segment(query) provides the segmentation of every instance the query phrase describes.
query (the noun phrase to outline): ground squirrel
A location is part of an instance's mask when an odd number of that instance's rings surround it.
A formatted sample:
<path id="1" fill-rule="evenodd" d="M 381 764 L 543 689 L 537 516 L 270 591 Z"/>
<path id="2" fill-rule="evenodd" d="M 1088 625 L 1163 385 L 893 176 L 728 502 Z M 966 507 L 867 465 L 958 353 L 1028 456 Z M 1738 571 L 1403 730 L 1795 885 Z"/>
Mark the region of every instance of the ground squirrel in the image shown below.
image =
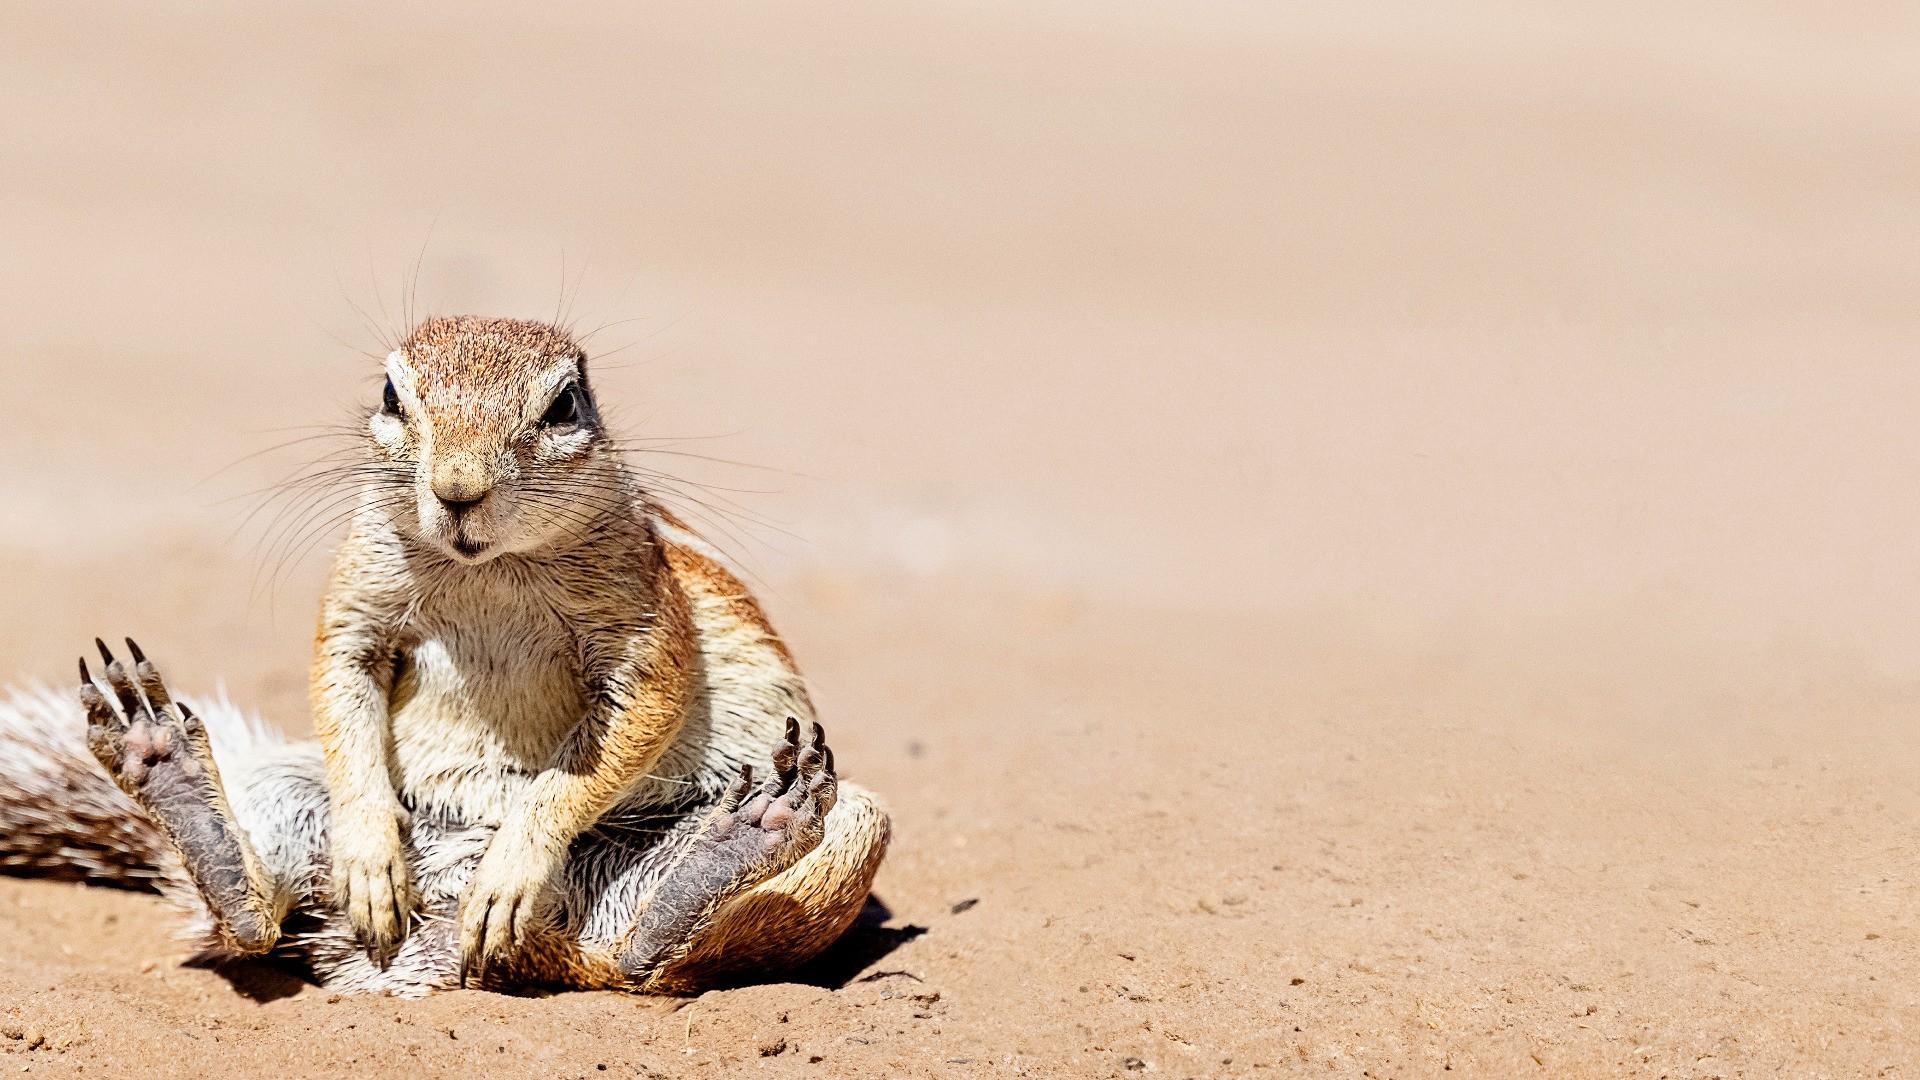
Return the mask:
<path id="1" fill-rule="evenodd" d="M 0 867 L 150 882 L 194 912 L 204 946 L 220 955 L 285 954 L 330 988 L 410 994 L 455 986 L 620 988 L 679 993 L 805 961 L 840 935 L 861 908 L 889 838 L 889 819 L 872 794 L 835 778 L 834 761 L 791 656 L 751 596 L 708 547 L 638 485 L 601 425 L 581 348 L 561 329 L 535 322 L 455 316 L 422 322 L 387 359 L 382 401 L 368 416 L 364 456 L 351 469 L 358 505 L 323 602 L 311 683 L 317 742 L 283 743 L 222 700 L 194 708 L 174 698 L 153 663 L 129 641 L 127 662 L 99 643 L 106 691 L 80 661 L 86 748 L 107 772 L 85 765 L 71 700 L 40 690 L 0 702 L 0 733 L 13 760 L 0 766 Z"/>

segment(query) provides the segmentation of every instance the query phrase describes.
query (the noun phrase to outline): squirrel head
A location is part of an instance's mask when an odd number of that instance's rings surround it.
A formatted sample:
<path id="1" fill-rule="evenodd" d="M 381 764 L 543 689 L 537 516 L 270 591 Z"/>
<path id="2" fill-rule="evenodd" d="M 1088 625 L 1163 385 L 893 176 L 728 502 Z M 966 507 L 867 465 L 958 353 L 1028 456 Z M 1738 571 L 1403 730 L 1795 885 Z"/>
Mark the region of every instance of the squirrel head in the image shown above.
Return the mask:
<path id="1" fill-rule="evenodd" d="M 409 481 L 410 496 L 385 501 L 397 525 L 461 563 L 478 564 L 504 553 L 532 551 L 585 529 L 603 509 L 622 499 L 618 455 L 609 442 L 587 382 L 585 353 L 565 332 L 542 322 L 456 315 L 423 321 L 387 359 L 382 401 L 367 420 L 375 460 Z"/>

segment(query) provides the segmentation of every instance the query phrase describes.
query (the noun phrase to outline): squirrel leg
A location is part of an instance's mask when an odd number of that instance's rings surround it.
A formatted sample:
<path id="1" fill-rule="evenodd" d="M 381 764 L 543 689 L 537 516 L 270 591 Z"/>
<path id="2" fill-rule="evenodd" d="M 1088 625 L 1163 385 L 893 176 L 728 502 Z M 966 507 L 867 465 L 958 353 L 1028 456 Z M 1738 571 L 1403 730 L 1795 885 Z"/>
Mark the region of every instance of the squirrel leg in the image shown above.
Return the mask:
<path id="1" fill-rule="evenodd" d="M 87 745 L 118 787 L 138 804 L 174 846 L 208 908 L 222 943 L 239 954 L 261 954 L 271 949 L 280 935 L 279 921 L 265 875 L 236 822 L 218 772 L 203 723 L 184 703 L 175 703 L 156 669 L 133 642 L 127 642 L 134 663 L 131 673 L 102 643 L 96 641 L 105 664 L 104 679 L 121 707 L 117 711 L 95 683 L 84 659 L 80 660 L 80 699 L 88 718 Z"/>
<path id="2" fill-rule="evenodd" d="M 890 821 L 878 798 L 854 784 L 842 782 L 821 843 L 790 868 L 724 902 L 694 933 L 676 959 L 654 969 L 643 989 L 656 993 L 693 994 L 743 978 L 764 978 L 768 973 L 794 970 L 819 955 L 841 937 L 860 915 L 889 842 Z"/>
<path id="3" fill-rule="evenodd" d="M 826 816 L 835 803 L 837 788 L 832 755 L 819 724 L 813 724 L 810 741 L 802 747 L 798 722 L 789 719 L 786 737 L 773 751 L 773 774 L 755 790 L 751 768 L 747 768 L 643 904 L 634 926 L 618 949 L 620 969 L 636 989 L 653 989 L 656 977 L 687 955 L 701 931 L 727 902 L 792 866 L 821 844 Z"/>

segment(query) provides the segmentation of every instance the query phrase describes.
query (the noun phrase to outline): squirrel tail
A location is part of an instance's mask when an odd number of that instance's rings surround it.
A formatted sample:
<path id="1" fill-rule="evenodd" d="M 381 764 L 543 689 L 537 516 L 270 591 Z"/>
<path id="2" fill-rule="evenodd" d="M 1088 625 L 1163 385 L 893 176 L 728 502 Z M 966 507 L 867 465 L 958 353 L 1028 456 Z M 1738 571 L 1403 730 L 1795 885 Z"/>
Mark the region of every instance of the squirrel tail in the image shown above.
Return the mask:
<path id="1" fill-rule="evenodd" d="M 36 686 L 0 694 L 0 873 L 55 878 L 169 893 L 185 878 L 169 841 L 136 804 L 116 787 L 85 745 L 86 722 L 75 694 Z M 205 721 L 217 760 L 278 740 L 222 696 L 203 707 L 198 699 L 194 709 Z"/>

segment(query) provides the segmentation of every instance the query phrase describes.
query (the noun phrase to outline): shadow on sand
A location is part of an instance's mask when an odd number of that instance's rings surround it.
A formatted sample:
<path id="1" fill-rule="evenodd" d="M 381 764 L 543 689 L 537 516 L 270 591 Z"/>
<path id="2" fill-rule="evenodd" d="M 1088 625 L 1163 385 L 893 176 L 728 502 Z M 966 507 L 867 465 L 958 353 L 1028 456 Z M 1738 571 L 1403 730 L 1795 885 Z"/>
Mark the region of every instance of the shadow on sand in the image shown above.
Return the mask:
<path id="1" fill-rule="evenodd" d="M 877 897 L 869 896 L 858 916 L 845 933 L 816 958 L 793 972 L 771 974 L 768 978 L 729 980 L 728 987 L 770 982 L 790 982 L 836 990 L 846 987 L 902 945 L 927 933 L 927 927 L 916 925 L 888 926 L 895 914 Z M 316 985 L 297 964 L 281 957 L 252 960 L 194 961 L 189 964 L 206 968 L 223 978 L 237 994 L 259 1005 L 291 997 Z M 545 992 L 530 988 L 513 996 L 545 996 Z"/>

